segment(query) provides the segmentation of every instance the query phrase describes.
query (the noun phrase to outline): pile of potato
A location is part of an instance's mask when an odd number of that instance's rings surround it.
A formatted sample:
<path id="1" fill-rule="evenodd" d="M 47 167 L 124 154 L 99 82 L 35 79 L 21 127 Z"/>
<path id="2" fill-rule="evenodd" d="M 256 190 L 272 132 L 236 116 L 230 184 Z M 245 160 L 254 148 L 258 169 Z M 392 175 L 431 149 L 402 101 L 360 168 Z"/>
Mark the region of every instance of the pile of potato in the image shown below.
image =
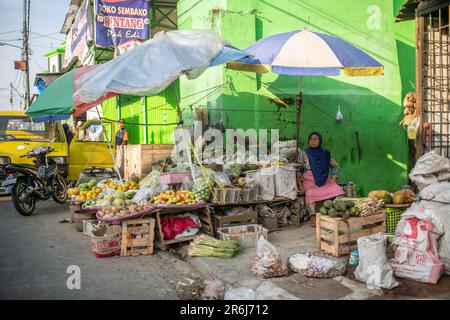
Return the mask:
<path id="1" fill-rule="evenodd" d="M 108 206 L 104 208 L 97 213 L 99 217 L 104 219 L 119 218 L 123 218 L 130 215 L 137 213 L 146 211 L 152 208 L 151 204 L 146 201 L 142 201 L 138 204 L 131 204 L 124 206 Z"/>

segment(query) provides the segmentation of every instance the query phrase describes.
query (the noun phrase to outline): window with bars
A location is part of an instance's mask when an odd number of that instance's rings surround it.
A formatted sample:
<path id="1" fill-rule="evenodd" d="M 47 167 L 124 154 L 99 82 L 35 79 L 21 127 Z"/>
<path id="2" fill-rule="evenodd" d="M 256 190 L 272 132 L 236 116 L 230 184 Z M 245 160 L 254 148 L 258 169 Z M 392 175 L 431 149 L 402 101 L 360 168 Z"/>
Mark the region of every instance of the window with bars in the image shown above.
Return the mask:
<path id="1" fill-rule="evenodd" d="M 422 73 L 423 121 L 428 124 L 428 129 L 424 133 L 424 143 L 427 151 L 435 150 L 444 156 L 450 157 L 450 94 L 449 90 L 450 82 L 450 43 L 449 39 L 450 29 L 449 18 L 450 6 L 445 6 L 434 11 L 422 16 L 423 20 L 422 35 Z"/>

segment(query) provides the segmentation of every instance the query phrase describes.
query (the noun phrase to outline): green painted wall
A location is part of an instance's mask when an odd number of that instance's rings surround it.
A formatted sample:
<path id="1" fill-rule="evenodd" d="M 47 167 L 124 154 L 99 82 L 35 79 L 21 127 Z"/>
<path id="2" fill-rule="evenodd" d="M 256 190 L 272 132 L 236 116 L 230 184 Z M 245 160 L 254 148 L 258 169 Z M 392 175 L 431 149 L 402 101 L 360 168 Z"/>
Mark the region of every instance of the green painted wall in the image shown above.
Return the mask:
<path id="1" fill-rule="evenodd" d="M 158 95 L 149 97 L 143 97 L 122 95 L 110 99 L 102 103 L 103 114 L 104 118 L 115 120 L 123 119 L 128 124 L 124 125 L 129 133 L 129 144 L 169 144 L 173 143 L 173 130 L 176 126 L 170 124 L 177 123 L 178 119 L 176 108 L 176 102 L 172 86 L 171 86 Z M 137 124 L 148 124 L 147 128 L 143 125 Z M 136 125 L 130 124 L 135 123 Z"/>
<path id="2" fill-rule="evenodd" d="M 224 39 L 241 49 L 266 36 L 305 27 L 342 38 L 356 45 L 385 65 L 385 75 L 380 77 L 304 77 L 302 83 L 305 101 L 301 117 L 301 145 L 304 146 L 307 135 L 314 130 L 320 131 L 324 136 L 324 146 L 332 152 L 341 167 L 340 182 L 354 181 L 358 186 L 358 192 L 362 195 L 375 188 L 394 190 L 407 182 L 407 140 L 404 131 L 398 124 L 402 117 L 402 98 L 405 92 L 410 91 L 415 81 L 414 44 L 414 22 L 395 23 L 393 0 L 370 1 L 335 0 L 280 0 L 276 1 L 258 0 L 181 0 L 178 5 L 179 24 L 183 28 L 183 21 L 188 21 L 192 28 L 205 28 L 218 31 Z M 240 128 L 278 128 L 283 139 L 295 139 L 295 96 L 298 91 L 298 78 L 278 75 L 270 73 L 261 75 L 230 70 L 223 67 L 216 67 L 209 70 L 196 80 L 181 79 L 181 95 L 186 96 L 228 82 L 223 89 L 195 104 L 192 108 L 208 106 L 210 119 L 216 124 L 223 123 L 223 127 Z M 318 106 L 327 113 L 335 115 L 339 105 L 344 116 L 344 123 L 358 131 L 360 151 L 354 131 L 313 107 L 308 101 Z M 271 100 L 279 98 L 291 98 L 292 102 L 288 107 L 279 107 Z M 188 107 L 194 103 L 196 98 L 182 99 L 182 107 Z M 188 108 L 182 115 L 192 121 L 192 114 Z M 239 109 L 242 111 L 223 111 L 214 109 Z M 269 83 L 272 87 L 267 87 L 264 83 Z"/>
<path id="3" fill-rule="evenodd" d="M 156 96 L 147 97 L 147 123 L 151 125 L 148 128 L 148 138 L 147 143 L 152 144 L 173 144 L 173 131 L 176 126 L 175 124 L 178 123 L 178 117 L 176 109 L 176 102 L 173 85 L 170 85 L 166 90 Z M 178 85 L 176 85 L 176 90 L 178 90 Z M 177 91 L 178 97 L 180 93 Z"/>

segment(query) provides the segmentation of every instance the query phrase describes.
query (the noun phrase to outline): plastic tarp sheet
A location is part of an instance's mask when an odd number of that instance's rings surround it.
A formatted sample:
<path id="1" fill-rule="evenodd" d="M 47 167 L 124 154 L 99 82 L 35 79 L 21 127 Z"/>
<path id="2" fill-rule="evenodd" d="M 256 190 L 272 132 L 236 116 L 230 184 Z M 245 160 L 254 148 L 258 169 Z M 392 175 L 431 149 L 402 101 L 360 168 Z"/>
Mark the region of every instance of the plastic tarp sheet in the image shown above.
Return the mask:
<path id="1" fill-rule="evenodd" d="M 74 81 L 77 90 L 74 94 L 74 99 L 86 103 L 97 100 L 108 93 L 124 94 L 142 96 L 153 95 L 163 90 L 181 75 L 186 74 L 189 79 L 197 78 L 209 66 L 211 62 L 223 49 L 225 44 L 221 37 L 212 31 L 204 30 L 178 30 L 166 32 L 160 32 L 152 39 L 147 41 L 140 46 L 96 68 L 95 72 L 88 72 Z"/>

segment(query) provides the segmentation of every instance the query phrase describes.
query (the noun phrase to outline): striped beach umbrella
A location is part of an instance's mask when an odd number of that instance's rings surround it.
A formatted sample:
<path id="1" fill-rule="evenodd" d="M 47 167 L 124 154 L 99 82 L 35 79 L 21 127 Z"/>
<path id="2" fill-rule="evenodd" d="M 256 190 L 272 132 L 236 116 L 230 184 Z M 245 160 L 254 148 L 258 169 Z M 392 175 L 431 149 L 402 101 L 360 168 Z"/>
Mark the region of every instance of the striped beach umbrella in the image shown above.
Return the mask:
<path id="1" fill-rule="evenodd" d="M 301 76 L 336 76 L 342 74 L 350 76 L 376 76 L 383 75 L 384 69 L 383 65 L 366 53 L 352 44 L 342 39 L 328 35 L 303 29 L 269 36 L 258 41 L 243 50 L 253 56 L 247 57 L 228 63 L 228 68 L 236 70 L 259 72 L 267 72 L 271 69 L 274 73 L 282 75 L 300 76 L 299 91 L 297 107 L 297 145 L 299 145 L 299 138 L 300 116 L 302 103 Z"/>

